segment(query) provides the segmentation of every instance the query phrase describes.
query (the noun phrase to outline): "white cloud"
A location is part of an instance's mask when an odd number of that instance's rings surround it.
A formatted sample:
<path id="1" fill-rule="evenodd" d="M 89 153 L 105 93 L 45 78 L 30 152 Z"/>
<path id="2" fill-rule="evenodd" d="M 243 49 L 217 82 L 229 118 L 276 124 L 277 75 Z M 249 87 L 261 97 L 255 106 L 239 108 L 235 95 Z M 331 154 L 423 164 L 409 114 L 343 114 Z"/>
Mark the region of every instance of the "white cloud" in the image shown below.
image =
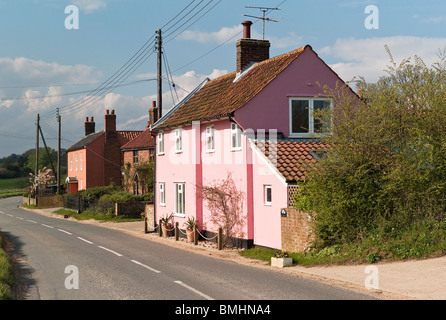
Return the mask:
<path id="1" fill-rule="evenodd" d="M 178 38 L 181 40 L 195 41 L 201 43 L 213 43 L 220 44 L 228 42 L 233 43 L 240 39 L 243 29 L 243 25 L 237 25 L 232 27 L 223 27 L 218 31 L 214 32 L 210 32 L 194 31 L 188 30 L 182 33 Z M 291 32 L 285 36 L 280 38 L 278 37 L 268 36 L 264 37 L 271 42 L 272 47 L 281 49 L 289 47 L 297 48 L 299 46 L 296 44 L 301 43 L 302 37 L 297 36 L 295 33 Z M 255 30 L 251 30 L 251 37 L 254 39 L 263 39 L 263 35 Z"/>
<path id="2" fill-rule="evenodd" d="M 72 0 L 71 2 L 75 5 L 79 7 L 80 9 L 81 10 L 88 14 L 106 7 L 106 2 L 103 0 Z"/>
<path id="3" fill-rule="evenodd" d="M 427 66 L 438 61 L 438 56 L 439 50 L 446 48 L 446 38 L 433 38 L 409 36 L 394 36 L 392 37 L 360 39 L 349 38 L 337 40 L 334 45 L 323 48 L 318 51 L 319 55 L 324 56 L 324 60 L 328 60 L 327 56 L 332 60 L 337 60 L 338 62 L 331 65 L 334 71 L 338 73 L 341 78 L 346 81 L 350 81 L 355 77 L 364 77 L 366 81 L 373 82 L 377 81 L 380 77 L 386 75 L 385 71 L 389 65 L 390 59 L 385 49 L 385 45 L 387 45 L 395 62 L 400 63 L 403 59 L 412 58 L 416 55 L 424 61 Z"/>

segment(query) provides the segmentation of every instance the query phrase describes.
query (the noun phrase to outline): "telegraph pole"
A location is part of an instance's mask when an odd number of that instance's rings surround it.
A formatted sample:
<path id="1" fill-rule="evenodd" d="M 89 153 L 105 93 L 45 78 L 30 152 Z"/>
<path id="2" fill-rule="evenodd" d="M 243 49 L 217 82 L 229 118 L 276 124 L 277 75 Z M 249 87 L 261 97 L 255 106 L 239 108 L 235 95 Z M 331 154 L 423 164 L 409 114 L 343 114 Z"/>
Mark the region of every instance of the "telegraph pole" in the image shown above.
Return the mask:
<path id="1" fill-rule="evenodd" d="M 36 138 L 36 152 L 35 169 L 35 173 L 36 177 L 38 175 L 39 167 L 39 139 L 40 121 L 40 116 L 41 115 L 37 114 L 37 120 L 36 125 L 37 123 Z"/>
<path id="2" fill-rule="evenodd" d="M 61 189 L 60 191 L 61 172 L 61 117 L 59 113 L 59 108 L 57 108 L 57 116 L 56 116 L 58 123 L 58 146 L 57 165 L 57 193 L 60 194 Z"/>
<path id="3" fill-rule="evenodd" d="M 157 87 L 157 96 L 158 94 L 157 100 L 158 114 L 158 118 L 159 120 L 162 116 L 162 32 L 160 28 L 157 32 L 157 41 L 158 59 L 158 63 L 157 78 L 158 82 Z"/>
<path id="4" fill-rule="evenodd" d="M 41 115 L 37 114 L 37 118 L 36 127 L 37 127 L 36 134 L 36 151 L 35 170 L 35 179 L 37 178 L 39 170 L 39 139 L 40 121 L 40 116 Z M 37 185 L 35 190 L 36 194 L 36 198 L 37 200 L 38 189 Z"/>

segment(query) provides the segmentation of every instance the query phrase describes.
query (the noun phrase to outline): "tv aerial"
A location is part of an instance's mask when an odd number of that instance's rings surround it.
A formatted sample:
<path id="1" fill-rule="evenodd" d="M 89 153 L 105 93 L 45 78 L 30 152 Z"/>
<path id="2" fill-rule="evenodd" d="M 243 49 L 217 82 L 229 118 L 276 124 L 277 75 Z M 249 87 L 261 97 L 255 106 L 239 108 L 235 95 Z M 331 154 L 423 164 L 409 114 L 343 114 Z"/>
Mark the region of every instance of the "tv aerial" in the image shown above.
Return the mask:
<path id="1" fill-rule="evenodd" d="M 254 9 L 258 9 L 262 11 L 263 15 L 262 17 L 259 17 L 245 14 L 244 16 L 258 19 L 263 21 L 263 40 L 265 40 L 265 26 L 266 22 L 279 22 L 278 20 L 274 20 L 266 17 L 266 14 L 270 12 L 271 11 L 281 10 L 280 8 L 274 7 L 276 8 L 263 7 L 259 7 L 245 6 L 245 8 Z"/>

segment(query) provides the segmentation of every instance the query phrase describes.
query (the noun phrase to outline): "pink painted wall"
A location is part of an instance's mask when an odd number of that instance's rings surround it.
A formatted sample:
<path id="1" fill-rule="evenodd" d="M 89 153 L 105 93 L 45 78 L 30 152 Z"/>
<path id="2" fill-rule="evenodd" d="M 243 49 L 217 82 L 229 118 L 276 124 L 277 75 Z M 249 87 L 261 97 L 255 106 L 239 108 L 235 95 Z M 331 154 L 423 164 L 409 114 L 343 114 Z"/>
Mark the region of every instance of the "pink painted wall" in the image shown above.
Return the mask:
<path id="1" fill-rule="evenodd" d="M 283 178 L 275 173 L 275 168 L 264 159 L 258 152 L 253 152 L 253 183 L 254 205 L 254 244 L 257 245 L 282 250 L 281 237 L 281 217 L 280 213 L 281 209 L 287 207 L 287 186 Z M 271 186 L 272 190 L 272 200 L 271 204 L 265 204 L 265 186 Z"/>
<path id="2" fill-rule="evenodd" d="M 249 157 L 250 150 L 247 146 L 247 139 L 242 135 L 242 148 L 238 151 L 231 151 L 231 124 L 227 119 L 219 121 L 202 123 L 196 123 L 190 126 L 183 127 L 183 153 L 175 153 L 175 130 L 164 131 L 164 154 L 160 156 L 157 149 L 156 156 L 157 205 L 156 216 L 157 220 L 164 215 L 174 213 L 175 205 L 174 183 L 186 183 L 186 198 L 185 205 L 186 211 L 184 216 L 175 216 L 174 220 L 179 222 L 181 228 L 187 217 L 191 216 L 199 219 L 201 228 L 213 232 L 217 232 L 217 227 L 211 223 L 211 213 L 197 191 L 196 185 L 213 185 L 215 182 L 225 180 L 230 172 L 239 189 L 247 195 L 247 153 Z M 207 152 L 206 147 L 206 129 L 209 125 L 214 127 L 215 147 L 214 152 Z M 253 226 L 247 222 L 238 234 L 240 238 L 253 238 Z M 159 205 L 159 183 L 165 183 L 166 197 L 166 205 Z M 243 215 L 248 217 L 248 201 L 244 200 Z"/>
<path id="3" fill-rule="evenodd" d="M 289 136 L 289 97 L 315 97 L 323 93 L 322 87 L 325 85 L 335 89 L 337 81 L 342 81 L 317 55 L 310 47 L 307 47 L 296 60 L 291 63 L 282 73 L 256 96 L 243 107 L 235 112 L 235 120 L 245 129 L 251 129 L 255 130 L 262 129 L 276 129 L 287 137 Z"/>

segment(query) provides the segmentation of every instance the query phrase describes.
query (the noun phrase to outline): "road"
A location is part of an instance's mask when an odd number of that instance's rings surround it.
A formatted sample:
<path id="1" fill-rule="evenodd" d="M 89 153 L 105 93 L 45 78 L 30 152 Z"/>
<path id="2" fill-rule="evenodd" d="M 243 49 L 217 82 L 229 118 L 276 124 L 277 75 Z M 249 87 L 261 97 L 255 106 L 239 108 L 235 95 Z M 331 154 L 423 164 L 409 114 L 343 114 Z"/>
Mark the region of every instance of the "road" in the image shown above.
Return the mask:
<path id="1" fill-rule="evenodd" d="M 30 300 L 226 300 L 366 300 L 371 297 L 306 279 L 197 254 L 110 229 L 61 219 L 55 219 L 18 208 L 21 198 L 0 199 L 0 232 L 7 236 L 14 245 L 14 252 L 21 257 L 20 272 L 28 289 L 25 299 Z"/>

